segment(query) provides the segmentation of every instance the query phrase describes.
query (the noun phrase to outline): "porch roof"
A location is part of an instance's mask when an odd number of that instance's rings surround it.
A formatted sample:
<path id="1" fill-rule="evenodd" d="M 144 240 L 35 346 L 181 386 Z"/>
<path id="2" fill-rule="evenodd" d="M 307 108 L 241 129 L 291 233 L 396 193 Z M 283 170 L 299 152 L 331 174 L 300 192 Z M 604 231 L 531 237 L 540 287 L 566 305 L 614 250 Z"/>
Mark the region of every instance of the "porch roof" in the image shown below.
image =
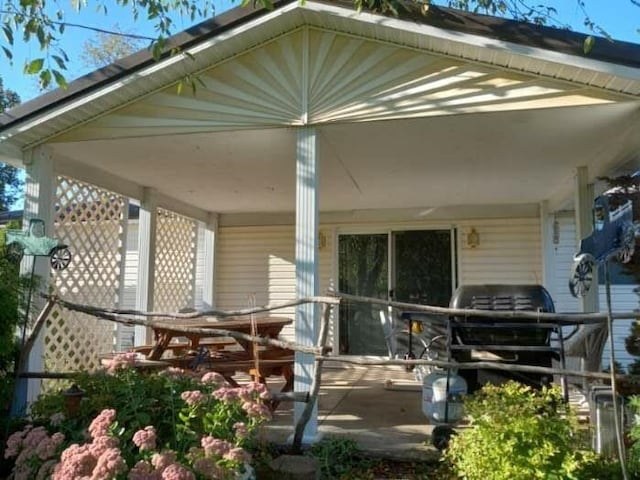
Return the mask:
<path id="1" fill-rule="evenodd" d="M 640 46 L 600 40 L 589 57 L 581 54 L 583 35 L 434 7 L 426 17 L 410 12 L 398 18 L 355 12 L 347 2 L 280 2 L 274 11 L 235 10 L 186 31 L 171 40 L 196 58 L 180 54 L 155 63 L 143 52 L 73 82 L 67 91 L 52 92 L 0 116 L 0 160 L 21 161 L 22 152 L 46 142 L 59 171 L 140 199 L 142 186 L 153 187 L 191 217 L 206 218 L 207 211 L 235 214 L 250 212 L 291 212 L 295 196 L 295 131 L 291 127 L 315 123 L 320 131 L 322 211 L 409 209 L 416 220 L 435 215 L 446 206 L 496 205 L 508 215 L 507 205 L 534 206 L 543 199 L 561 202 L 572 188 L 573 168 L 587 164 L 593 177 L 631 160 L 640 148 L 636 134 L 640 85 Z M 186 73 L 199 73 L 204 83 L 194 95 L 176 95 L 175 83 Z"/>

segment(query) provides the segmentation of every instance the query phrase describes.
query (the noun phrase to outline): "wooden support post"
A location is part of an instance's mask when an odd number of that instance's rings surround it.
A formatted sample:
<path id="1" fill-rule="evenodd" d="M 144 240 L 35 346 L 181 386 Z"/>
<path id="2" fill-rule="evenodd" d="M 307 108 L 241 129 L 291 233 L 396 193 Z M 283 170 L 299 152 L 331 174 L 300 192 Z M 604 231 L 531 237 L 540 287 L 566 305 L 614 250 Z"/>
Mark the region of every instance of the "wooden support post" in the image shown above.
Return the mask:
<path id="1" fill-rule="evenodd" d="M 307 424 L 313 412 L 317 407 L 317 400 L 321 384 L 322 376 L 322 367 L 325 360 L 316 356 L 314 363 L 314 374 L 309 395 L 309 400 L 305 405 L 304 409 L 297 422 L 292 446 L 292 453 L 297 454 L 301 453 L 303 435 Z M 328 334 L 330 317 L 331 316 L 332 306 L 325 304 L 323 308 L 322 322 L 320 327 L 320 331 L 317 346 L 323 349 L 323 355 L 326 348 L 326 343 Z"/>

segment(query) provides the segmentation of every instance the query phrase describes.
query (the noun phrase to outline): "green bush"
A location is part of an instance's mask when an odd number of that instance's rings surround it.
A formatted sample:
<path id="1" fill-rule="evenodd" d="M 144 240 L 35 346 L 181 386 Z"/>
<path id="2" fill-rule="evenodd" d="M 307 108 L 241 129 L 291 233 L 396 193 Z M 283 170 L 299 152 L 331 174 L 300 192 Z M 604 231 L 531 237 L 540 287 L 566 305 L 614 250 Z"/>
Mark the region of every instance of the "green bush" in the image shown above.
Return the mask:
<path id="1" fill-rule="evenodd" d="M 555 387 L 536 390 L 515 382 L 509 382 L 501 386 L 488 385 L 465 401 L 465 410 L 471 418 L 471 425 L 452 438 L 444 456 L 456 474 L 468 480 L 481 480 L 584 479 L 595 478 L 603 465 L 593 452 L 581 447 L 577 432 L 577 420 L 569 405 L 564 403 L 559 389 Z"/>
<path id="2" fill-rule="evenodd" d="M 71 478 L 106 478 L 120 480 L 127 478 L 230 478 L 252 478 L 251 453 L 257 449 L 257 428 L 271 417 L 268 405 L 270 395 L 265 385 L 254 383 L 235 388 L 228 386 L 221 375 L 211 372 L 202 375 L 170 369 L 157 373 L 142 373 L 135 367 L 135 353 L 115 356 L 107 372 L 77 374 L 73 380 L 85 394 L 77 410 L 68 409 L 62 392 L 43 395 L 32 405 L 30 424 L 12 434 L 6 443 L 5 457 L 15 460 L 11 478 L 52 478 L 56 480 Z"/>

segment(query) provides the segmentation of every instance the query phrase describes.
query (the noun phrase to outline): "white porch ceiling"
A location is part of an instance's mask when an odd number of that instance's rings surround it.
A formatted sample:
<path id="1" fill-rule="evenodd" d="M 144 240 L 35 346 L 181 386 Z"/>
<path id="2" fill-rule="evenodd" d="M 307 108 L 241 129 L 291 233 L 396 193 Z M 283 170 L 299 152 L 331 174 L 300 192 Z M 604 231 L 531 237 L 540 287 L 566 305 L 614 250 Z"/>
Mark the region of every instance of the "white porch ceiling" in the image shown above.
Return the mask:
<path id="1" fill-rule="evenodd" d="M 471 114 L 359 123 L 337 123 L 320 126 L 320 205 L 322 211 L 406 208 L 430 209 L 454 205 L 492 204 L 498 209 L 514 204 L 529 204 L 567 194 L 572 188 L 573 168 L 586 164 L 593 175 L 601 174 L 639 148 L 638 140 L 629 140 L 638 111 L 638 102 L 628 103 Z M 92 140 L 51 144 L 53 158 L 61 160 L 72 175 L 75 164 L 79 174 L 86 167 L 96 176 L 87 180 L 100 183 L 100 171 L 118 175 L 122 181 L 155 188 L 163 194 L 208 211 L 224 213 L 259 212 L 292 212 L 295 202 L 295 128 L 267 128 L 260 129 L 130 138 Z"/>
<path id="2" fill-rule="evenodd" d="M 473 113 L 609 103 L 629 98 L 599 89 L 512 71 L 418 50 L 314 28 L 303 28 L 280 37 L 202 72 L 195 94 L 181 94 L 172 86 L 60 136 L 53 141 L 68 141 L 207 132 L 266 127 L 398 119 Z"/>

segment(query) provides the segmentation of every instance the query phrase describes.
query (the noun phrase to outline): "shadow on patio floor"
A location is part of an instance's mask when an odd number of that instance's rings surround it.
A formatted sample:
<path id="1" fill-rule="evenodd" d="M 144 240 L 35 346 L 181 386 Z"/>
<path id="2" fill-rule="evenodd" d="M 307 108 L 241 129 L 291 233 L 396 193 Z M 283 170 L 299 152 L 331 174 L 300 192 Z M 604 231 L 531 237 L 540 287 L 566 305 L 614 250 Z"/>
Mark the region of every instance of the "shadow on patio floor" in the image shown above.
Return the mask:
<path id="1" fill-rule="evenodd" d="M 319 397 L 318 421 L 320 437 L 335 436 L 346 437 L 356 441 L 360 448 L 367 453 L 401 460 L 436 460 L 440 454 L 431 445 L 430 433 L 433 427 L 429 425 L 421 409 L 421 385 L 415 379 L 414 375 L 398 367 L 374 367 L 332 366 L 324 368 L 322 385 Z M 266 440 L 282 445 L 290 443 L 294 431 L 293 414 L 293 404 L 287 402 L 280 405 L 272 420 L 265 428 L 263 433 Z"/>

